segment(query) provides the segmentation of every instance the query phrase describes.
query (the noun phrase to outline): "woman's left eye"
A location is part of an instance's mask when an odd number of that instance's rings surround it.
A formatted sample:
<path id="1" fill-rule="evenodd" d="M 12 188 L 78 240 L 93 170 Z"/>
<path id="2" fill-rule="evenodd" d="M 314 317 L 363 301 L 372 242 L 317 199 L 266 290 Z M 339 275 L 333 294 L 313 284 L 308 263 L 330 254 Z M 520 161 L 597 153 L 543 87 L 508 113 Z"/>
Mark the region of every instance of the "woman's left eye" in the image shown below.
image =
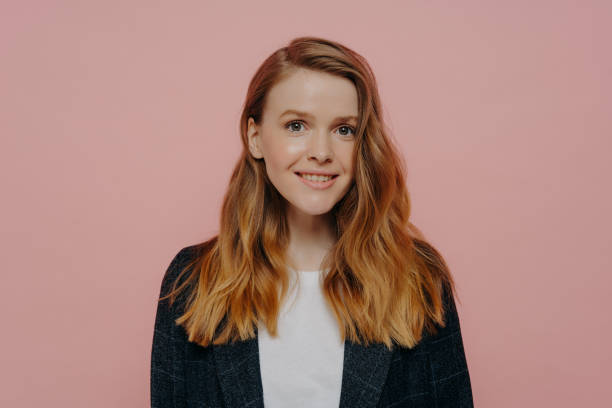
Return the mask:
<path id="1" fill-rule="evenodd" d="M 354 133 L 355 132 L 353 128 L 348 126 L 342 126 L 338 129 L 348 129 L 353 135 Z M 348 134 L 343 134 L 341 135 L 345 136 Z"/>

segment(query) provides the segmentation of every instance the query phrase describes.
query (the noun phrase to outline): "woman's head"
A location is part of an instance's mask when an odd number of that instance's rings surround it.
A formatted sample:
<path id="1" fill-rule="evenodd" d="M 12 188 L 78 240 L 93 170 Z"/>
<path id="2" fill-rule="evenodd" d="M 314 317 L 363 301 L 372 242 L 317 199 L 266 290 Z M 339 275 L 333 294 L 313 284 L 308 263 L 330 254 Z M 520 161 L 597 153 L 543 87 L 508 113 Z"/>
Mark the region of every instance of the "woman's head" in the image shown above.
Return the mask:
<path id="1" fill-rule="evenodd" d="M 270 200 L 276 202 L 273 206 L 285 214 L 285 201 L 299 211 L 313 215 L 318 215 L 330 212 L 335 216 L 339 207 L 338 203 L 347 195 L 352 196 L 352 207 L 356 202 L 358 189 L 369 190 L 374 179 L 363 180 L 363 176 L 375 176 L 376 171 L 370 171 L 366 159 L 377 158 L 384 160 L 380 152 L 366 151 L 378 144 L 388 144 L 382 131 L 376 128 L 381 126 L 378 92 L 374 75 L 363 57 L 339 43 L 315 37 L 301 37 L 293 40 L 286 46 L 276 51 L 265 60 L 255 74 L 249 86 L 241 120 L 240 130 L 245 151 L 242 158 L 254 170 L 259 183 L 264 185 Z M 329 187 L 322 190 L 306 183 L 296 173 L 309 171 L 335 175 Z M 288 110 L 302 112 L 284 114 Z M 361 186 L 355 185 L 355 181 L 365 183 Z"/>

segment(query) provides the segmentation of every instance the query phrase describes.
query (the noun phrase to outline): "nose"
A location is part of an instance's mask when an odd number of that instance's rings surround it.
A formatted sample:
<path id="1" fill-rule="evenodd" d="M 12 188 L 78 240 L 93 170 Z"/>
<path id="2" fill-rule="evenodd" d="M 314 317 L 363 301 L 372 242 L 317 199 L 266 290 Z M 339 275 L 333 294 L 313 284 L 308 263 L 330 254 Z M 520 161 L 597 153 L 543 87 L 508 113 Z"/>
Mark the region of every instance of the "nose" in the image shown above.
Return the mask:
<path id="1" fill-rule="evenodd" d="M 333 154 L 329 136 L 325 131 L 320 131 L 312 134 L 312 137 L 310 138 L 309 145 L 308 158 L 316 160 L 323 163 L 330 160 L 333 156 Z"/>

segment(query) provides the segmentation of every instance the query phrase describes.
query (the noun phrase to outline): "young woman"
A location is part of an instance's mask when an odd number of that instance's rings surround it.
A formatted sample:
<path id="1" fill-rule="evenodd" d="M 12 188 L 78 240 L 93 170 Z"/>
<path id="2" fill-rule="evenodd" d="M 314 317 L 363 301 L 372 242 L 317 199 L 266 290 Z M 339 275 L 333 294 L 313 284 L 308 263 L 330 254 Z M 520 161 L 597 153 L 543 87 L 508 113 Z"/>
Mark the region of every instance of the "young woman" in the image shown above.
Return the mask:
<path id="1" fill-rule="evenodd" d="M 300 37 L 270 55 L 255 74 L 249 86 L 240 124 L 243 153 L 234 169 L 222 207 L 219 233 L 205 242 L 183 248 L 172 260 L 162 281 L 153 337 L 151 368 L 151 405 L 155 407 L 473 407 L 471 386 L 456 307 L 454 283 L 444 259 L 409 220 L 410 202 L 406 187 L 403 159 L 385 132 L 375 77 L 364 58 L 340 43 L 314 37 Z"/>

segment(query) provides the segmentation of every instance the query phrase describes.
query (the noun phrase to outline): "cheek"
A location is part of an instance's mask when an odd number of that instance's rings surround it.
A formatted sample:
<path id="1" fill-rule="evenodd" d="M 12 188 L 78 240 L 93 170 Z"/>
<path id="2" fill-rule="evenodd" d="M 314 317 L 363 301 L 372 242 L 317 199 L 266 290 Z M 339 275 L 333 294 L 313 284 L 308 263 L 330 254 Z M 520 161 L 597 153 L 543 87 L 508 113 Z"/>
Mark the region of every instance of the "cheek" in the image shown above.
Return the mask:
<path id="1" fill-rule="evenodd" d="M 280 168 L 284 169 L 291 165 L 304 152 L 305 146 L 303 139 L 292 139 L 288 138 L 283 135 L 271 135 L 271 136 L 264 145 L 265 157 L 266 161 L 275 168 Z"/>
<path id="2" fill-rule="evenodd" d="M 342 159 L 342 163 L 344 168 L 347 173 L 351 175 L 352 178 L 354 170 L 353 155 L 354 153 L 353 146 L 349 146 L 351 147 L 347 147 L 345 151 L 343 151 Z"/>
<path id="3" fill-rule="evenodd" d="M 292 164 L 296 149 L 290 144 L 282 140 L 270 138 L 269 142 L 264 146 L 264 159 L 269 176 L 273 179 L 277 179 L 278 178 L 277 174 L 285 171 Z"/>

